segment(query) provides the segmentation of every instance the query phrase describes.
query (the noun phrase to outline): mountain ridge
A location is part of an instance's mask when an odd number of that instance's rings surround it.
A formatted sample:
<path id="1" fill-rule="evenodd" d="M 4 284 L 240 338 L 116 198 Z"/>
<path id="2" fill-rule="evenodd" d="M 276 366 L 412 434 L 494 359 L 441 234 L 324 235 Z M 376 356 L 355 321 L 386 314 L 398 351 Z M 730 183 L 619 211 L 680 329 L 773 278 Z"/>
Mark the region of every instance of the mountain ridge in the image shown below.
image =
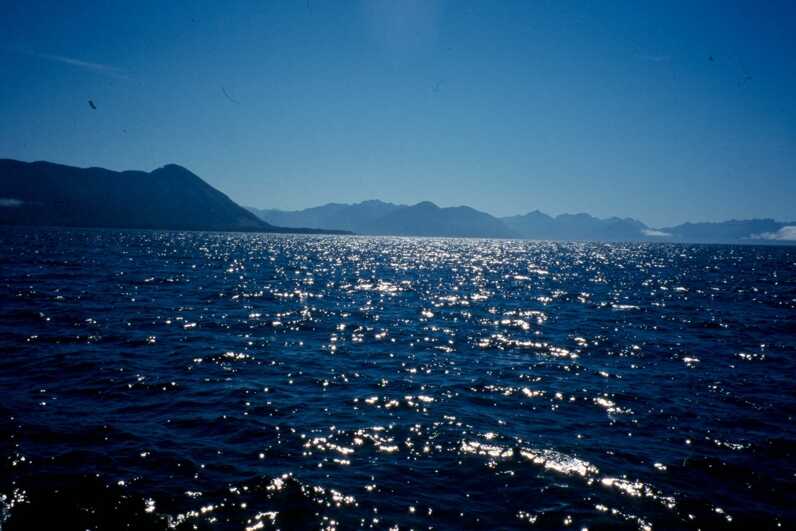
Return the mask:
<path id="1" fill-rule="evenodd" d="M 441 207 L 430 201 L 422 201 L 413 205 L 397 204 L 374 199 L 352 204 L 332 203 L 297 211 L 243 207 L 183 166 L 167 164 L 149 172 L 136 170 L 114 171 L 99 167 L 81 168 L 44 161 L 27 162 L 0 158 L 0 225 L 21 225 L 144 229 L 348 234 L 449 237 L 514 238 L 548 240 L 636 241 L 657 242 L 773 244 L 796 244 L 796 222 L 781 222 L 768 218 L 714 222 L 689 222 L 657 229 L 630 217 L 597 218 L 587 213 L 549 215 L 536 209 L 520 215 L 497 217 L 468 206 Z"/>
<path id="2" fill-rule="evenodd" d="M 537 209 L 515 216 L 496 217 L 468 206 L 452 207 L 440 207 L 428 200 L 411 205 L 397 204 L 373 199 L 357 203 L 330 203 L 302 210 L 259 209 L 246 207 L 265 221 L 286 225 L 299 224 L 310 227 L 343 228 L 359 234 L 378 235 L 512 238 L 550 240 L 640 241 L 651 242 L 772 244 L 796 243 L 796 223 L 780 222 L 770 219 L 730 220 L 723 222 L 689 222 L 665 228 L 656 228 L 630 217 L 618 217 L 598 218 L 587 213 L 549 215 Z M 455 219 L 457 213 L 464 216 Z"/>
<path id="3" fill-rule="evenodd" d="M 213 187 L 185 167 L 169 163 L 150 172 L 133 170 L 115 171 L 97 167 L 82 168 L 44 161 L 26 162 L 10 159 L 0 159 L 0 225 L 54 226 L 178 230 L 314 233 L 319 230 L 276 226 L 265 222 L 230 199 L 227 195 Z"/>

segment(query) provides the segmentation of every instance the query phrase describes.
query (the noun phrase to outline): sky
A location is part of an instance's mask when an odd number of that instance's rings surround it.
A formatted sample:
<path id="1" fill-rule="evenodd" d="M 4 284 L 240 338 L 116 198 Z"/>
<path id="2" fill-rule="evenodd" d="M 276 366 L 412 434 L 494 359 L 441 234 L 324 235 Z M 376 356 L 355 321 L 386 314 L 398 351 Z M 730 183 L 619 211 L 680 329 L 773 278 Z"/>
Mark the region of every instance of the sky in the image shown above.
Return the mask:
<path id="1" fill-rule="evenodd" d="M 552 214 L 586 212 L 602 217 L 634 217 L 658 228 L 683 222 L 771 217 L 785 222 L 796 218 L 796 2 L 616 2 L 374 0 L 370 1 L 276 0 L 267 2 L 7 2 L 0 17 L 0 158 L 50 161 L 79 166 L 151 170 L 171 162 L 185 166 L 241 204 L 263 208 L 299 209 L 331 202 L 354 202 L 375 198 L 409 205 L 427 199 L 441 206 L 467 205 L 500 216 L 539 210 Z"/>

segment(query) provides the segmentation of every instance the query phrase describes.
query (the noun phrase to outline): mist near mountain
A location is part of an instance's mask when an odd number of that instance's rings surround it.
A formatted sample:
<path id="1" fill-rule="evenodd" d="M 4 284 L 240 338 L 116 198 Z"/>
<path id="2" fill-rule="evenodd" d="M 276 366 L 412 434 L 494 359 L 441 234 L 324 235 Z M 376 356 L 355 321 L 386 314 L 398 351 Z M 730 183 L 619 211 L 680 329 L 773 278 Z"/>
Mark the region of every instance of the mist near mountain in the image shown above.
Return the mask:
<path id="1" fill-rule="evenodd" d="M 783 223 L 770 219 L 752 219 L 750 220 L 731 220 L 723 222 L 703 222 L 695 223 L 689 222 L 672 227 L 659 229 L 662 233 L 668 235 L 666 237 L 675 241 L 706 241 L 720 243 L 730 243 L 738 241 L 748 240 L 752 243 L 759 243 L 765 241 L 788 241 L 787 230 L 777 237 L 777 233 L 781 230 L 796 225 L 796 223 Z M 796 238 L 791 239 L 796 243 Z"/>

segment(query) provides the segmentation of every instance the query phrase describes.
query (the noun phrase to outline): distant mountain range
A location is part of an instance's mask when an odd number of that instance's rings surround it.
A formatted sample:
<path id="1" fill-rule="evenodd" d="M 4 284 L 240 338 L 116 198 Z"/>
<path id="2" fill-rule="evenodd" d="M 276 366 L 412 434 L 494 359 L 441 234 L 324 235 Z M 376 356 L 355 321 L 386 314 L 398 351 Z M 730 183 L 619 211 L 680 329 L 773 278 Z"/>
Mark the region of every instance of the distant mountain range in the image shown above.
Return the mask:
<path id="1" fill-rule="evenodd" d="M 279 227 L 269 224 L 238 205 L 222 193 L 185 168 L 171 164 L 150 172 L 136 171 L 117 172 L 101 168 L 80 168 L 44 162 L 29 163 L 7 159 L 0 159 L 0 224 L 15 225 L 126 228 L 179 230 L 241 231 L 310 233 L 327 232 L 313 228 Z"/>
<path id="2" fill-rule="evenodd" d="M 413 205 L 401 205 L 374 200 L 353 204 L 334 203 L 298 211 L 248 208 L 264 221 L 287 227 L 298 226 L 347 230 L 359 234 L 380 235 L 514 238 L 557 240 L 635 241 L 707 243 L 796 243 L 796 222 L 790 223 L 777 222 L 771 219 L 735 220 L 718 223 L 687 223 L 667 228 L 653 228 L 636 219 L 615 217 L 600 219 L 587 214 L 564 214 L 553 217 L 537 210 L 527 214 L 498 218 L 466 206 L 442 208 L 430 202 L 424 202 Z"/>
<path id="3" fill-rule="evenodd" d="M 537 210 L 521 215 L 499 218 L 466 206 L 442 208 L 428 201 L 412 205 L 402 205 L 373 200 L 352 204 L 334 203 L 298 211 L 267 210 L 243 208 L 185 168 L 171 163 L 151 172 L 137 171 L 118 172 L 100 168 L 80 168 L 45 162 L 30 163 L 0 158 L 0 225 L 95 227 L 143 229 L 357 234 L 374 235 L 507 238 L 553 240 L 640 241 L 726 243 L 796 243 L 796 222 L 784 223 L 769 219 L 735 220 L 718 223 L 687 223 L 667 228 L 652 228 L 633 218 L 596 218 L 588 214 L 564 214 L 553 217 Z"/>
<path id="4" fill-rule="evenodd" d="M 333 203 L 322 206 L 299 211 L 263 210 L 248 208 L 254 213 L 264 220 L 288 227 L 302 225 L 310 227 L 334 227 L 360 234 L 377 235 L 475 237 L 509 238 L 517 236 L 504 223 L 490 215 L 468 207 L 441 208 L 430 202 L 422 202 L 412 206 L 400 205 L 375 200 L 350 205 Z"/>

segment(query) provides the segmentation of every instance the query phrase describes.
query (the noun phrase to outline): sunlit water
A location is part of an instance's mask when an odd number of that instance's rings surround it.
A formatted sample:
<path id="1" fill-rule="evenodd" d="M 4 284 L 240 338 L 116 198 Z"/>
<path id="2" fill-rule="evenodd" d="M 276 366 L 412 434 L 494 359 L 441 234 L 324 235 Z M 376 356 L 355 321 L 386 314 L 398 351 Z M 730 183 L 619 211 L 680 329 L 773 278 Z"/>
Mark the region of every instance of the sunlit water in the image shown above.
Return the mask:
<path id="1" fill-rule="evenodd" d="M 195 528 L 238 529 L 353 528 L 449 529 L 470 528 L 794 528 L 796 483 L 796 248 L 339 237 L 309 237 L 182 233 L 0 229 L 0 518 L 3 528 Z"/>

